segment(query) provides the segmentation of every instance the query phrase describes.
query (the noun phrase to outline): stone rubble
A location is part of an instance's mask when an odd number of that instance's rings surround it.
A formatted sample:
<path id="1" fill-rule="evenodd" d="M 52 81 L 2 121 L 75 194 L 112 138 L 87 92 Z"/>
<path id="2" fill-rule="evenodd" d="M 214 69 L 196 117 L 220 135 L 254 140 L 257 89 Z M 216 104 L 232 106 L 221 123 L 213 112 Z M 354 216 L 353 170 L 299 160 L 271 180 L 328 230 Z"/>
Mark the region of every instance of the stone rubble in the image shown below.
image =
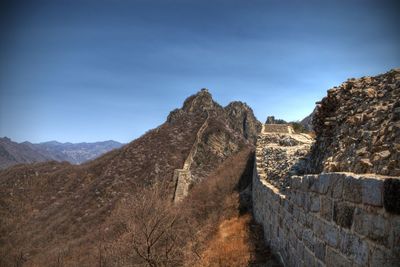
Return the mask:
<path id="1" fill-rule="evenodd" d="M 358 79 L 349 79 L 341 85 L 328 90 L 327 96 L 317 103 L 317 107 L 313 120 L 314 130 L 317 137 L 311 153 L 312 161 L 309 162 L 309 173 L 345 171 L 359 173 L 374 173 L 383 175 L 400 176 L 400 68 L 374 77 L 365 77 Z"/>
<path id="2" fill-rule="evenodd" d="M 307 160 L 307 155 L 313 141 L 312 138 L 304 134 L 295 134 L 289 125 L 278 125 L 286 127 L 287 131 L 285 134 L 280 128 L 268 127 L 264 126 L 263 131 L 257 142 L 257 147 L 263 150 L 261 153 L 263 160 L 263 164 L 262 168 L 266 175 L 266 177 L 270 183 L 283 190 L 290 184 L 290 177 L 293 175 L 303 174 Z"/>

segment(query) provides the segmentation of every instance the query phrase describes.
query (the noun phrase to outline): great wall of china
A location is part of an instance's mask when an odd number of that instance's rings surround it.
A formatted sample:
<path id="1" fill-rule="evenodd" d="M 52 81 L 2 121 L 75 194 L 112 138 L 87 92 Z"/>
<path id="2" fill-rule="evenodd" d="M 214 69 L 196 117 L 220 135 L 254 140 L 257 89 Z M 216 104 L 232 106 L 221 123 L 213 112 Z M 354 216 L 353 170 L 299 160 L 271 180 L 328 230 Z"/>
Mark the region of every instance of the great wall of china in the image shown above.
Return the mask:
<path id="1" fill-rule="evenodd" d="M 288 125 L 264 125 L 257 142 L 253 179 L 252 197 L 255 220 L 263 226 L 265 241 L 284 266 L 400 266 L 400 210 L 398 205 L 400 197 L 397 193 L 399 177 L 338 172 L 329 172 L 316 174 L 298 175 L 306 161 L 307 152 L 313 140 L 304 135 L 294 133 Z"/>
<path id="2" fill-rule="evenodd" d="M 195 141 L 192 146 L 188 156 L 185 161 L 182 169 L 175 169 L 174 172 L 173 180 L 176 181 L 176 184 L 174 196 L 174 202 L 176 203 L 180 202 L 183 198 L 187 196 L 191 182 L 191 173 L 190 169 L 193 161 L 193 159 L 196 154 L 198 146 L 204 131 L 208 125 L 209 115 L 207 112 L 207 117 L 197 133 Z"/>

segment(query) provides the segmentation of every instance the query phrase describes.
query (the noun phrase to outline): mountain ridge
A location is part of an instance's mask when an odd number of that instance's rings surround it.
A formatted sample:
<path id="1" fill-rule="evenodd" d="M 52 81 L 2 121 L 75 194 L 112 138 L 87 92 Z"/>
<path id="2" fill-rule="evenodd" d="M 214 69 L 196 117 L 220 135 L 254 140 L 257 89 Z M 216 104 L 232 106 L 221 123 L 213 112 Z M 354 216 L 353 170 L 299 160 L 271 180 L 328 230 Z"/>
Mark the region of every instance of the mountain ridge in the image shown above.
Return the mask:
<path id="1" fill-rule="evenodd" d="M 255 139 L 261 127 L 249 106 L 238 102 L 225 109 L 213 100 L 211 95 L 206 89 L 201 91 L 187 98 L 182 107 L 174 110 L 168 115 L 165 122 L 122 147 L 107 153 L 94 160 L 78 165 L 54 162 L 19 165 L 0 171 L 0 198 L 2 202 L 0 206 L 0 243 L 5 250 L 3 254 L 12 257 L 22 251 L 29 254 L 29 261 L 31 265 L 37 264 L 42 265 L 50 259 L 57 259 L 57 251 L 67 247 L 72 247 L 69 253 L 71 258 L 81 258 L 82 264 L 95 261 L 97 250 L 93 245 L 99 242 L 100 236 L 93 234 L 102 229 L 109 229 L 110 233 L 117 230 L 113 215 L 116 208 L 123 204 L 128 196 L 139 196 L 144 190 L 158 184 L 164 186 L 167 198 L 172 201 L 177 182 L 174 178 L 174 171 L 183 167 L 201 127 L 207 118 L 209 119 L 196 144 L 197 148 L 190 169 L 190 188 L 204 180 L 226 160 L 246 149 L 250 150 L 254 148 Z M 64 240 L 63 244 L 59 244 L 58 240 Z M 79 241 L 79 245 L 72 245 Z"/>
<path id="2" fill-rule="evenodd" d="M 0 170 L 17 164 L 26 163 L 42 162 L 55 160 L 56 161 L 67 161 L 74 164 L 80 164 L 98 157 L 103 154 L 113 149 L 121 147 L 124 144 L 111 140 L 96 142 L 89 142 L 73 143 L 67 142 L 63 143 L 56 141 L 52 141 L 37 143 L 33 143 L 26 141 L 19 143 L 15 142 L 8 137 L 0 138 Z"/>

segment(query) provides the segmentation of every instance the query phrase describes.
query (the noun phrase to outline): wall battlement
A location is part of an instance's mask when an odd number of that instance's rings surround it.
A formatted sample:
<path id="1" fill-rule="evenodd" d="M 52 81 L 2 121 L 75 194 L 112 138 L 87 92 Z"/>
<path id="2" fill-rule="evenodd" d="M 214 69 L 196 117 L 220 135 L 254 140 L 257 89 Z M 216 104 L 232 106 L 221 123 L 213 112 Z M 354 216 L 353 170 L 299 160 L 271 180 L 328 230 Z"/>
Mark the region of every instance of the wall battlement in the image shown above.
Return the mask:
<path id="1" fill-rule="evenodd" d="M 347 173 L 326 173 L 298 176 L 291 176 L 287 188 L 283 191 L 269 182 L 265 169 L 265 156 L 259 142 L 256 151 L 256 162 L 254 166 L 252 199 L 254 216 L 257 222 L 263 225 L 265 241 L 285 266 L 400 266 L 400 178 L 387 176 Z"/>

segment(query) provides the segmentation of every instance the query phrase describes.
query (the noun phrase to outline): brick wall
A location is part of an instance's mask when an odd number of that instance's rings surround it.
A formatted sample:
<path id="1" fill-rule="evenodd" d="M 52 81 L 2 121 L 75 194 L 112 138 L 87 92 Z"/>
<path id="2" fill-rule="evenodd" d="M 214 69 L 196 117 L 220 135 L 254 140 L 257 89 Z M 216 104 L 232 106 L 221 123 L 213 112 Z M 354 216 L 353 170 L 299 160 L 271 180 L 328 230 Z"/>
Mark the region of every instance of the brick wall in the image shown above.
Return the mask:
<path id="1" fill-rule="evenodd" d="M 400 266 L 400 178 L 365 175 L 357 175 L 350 173 L 324 173 L 317 175 L 294 176 L 291 181 L 290 188 L 283 194 L 275 187 L 266 181 L 263 172 L 258 172 L 255 164 L 253 176 L 253 210 L 256 221 L 263 225 L 266 242 L 280 259 L 285 266 Z"/>

